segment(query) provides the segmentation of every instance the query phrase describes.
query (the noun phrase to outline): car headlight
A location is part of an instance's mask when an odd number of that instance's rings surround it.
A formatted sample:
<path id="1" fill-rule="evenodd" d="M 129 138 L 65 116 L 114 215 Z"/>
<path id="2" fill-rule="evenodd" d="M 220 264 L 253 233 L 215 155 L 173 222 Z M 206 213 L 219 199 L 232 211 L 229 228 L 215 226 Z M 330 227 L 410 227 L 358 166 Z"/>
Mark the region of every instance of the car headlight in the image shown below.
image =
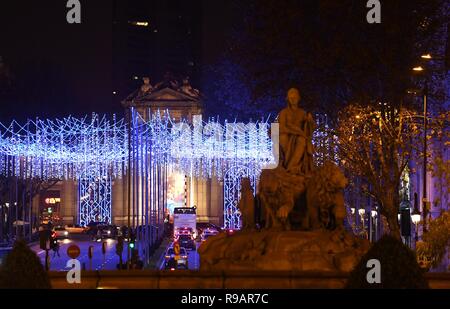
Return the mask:
<path id="1" fill-rule="evenodd" d="M 67 236 L 68 234 L 67 230 L 66 232 L 65 230 L 64 235 Z"/>

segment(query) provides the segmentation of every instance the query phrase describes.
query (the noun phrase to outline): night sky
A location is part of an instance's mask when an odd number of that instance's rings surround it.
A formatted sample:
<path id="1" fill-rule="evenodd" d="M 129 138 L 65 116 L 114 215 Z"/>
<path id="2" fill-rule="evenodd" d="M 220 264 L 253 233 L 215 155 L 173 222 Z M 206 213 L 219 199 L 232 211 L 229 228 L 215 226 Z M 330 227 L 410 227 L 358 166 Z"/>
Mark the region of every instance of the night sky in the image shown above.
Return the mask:
<path id="1" fill-rule="evenodd" d="M 115 51 L 113 45 L 113 1 L 109 0 L 82 1 L 82 24 L 67 24 L 66 19 L 66 1 L 59 0 L 31 1 L 0 1 L 0 55 L 3 59 L 3 70 L 8 72 L 8 89 L 0 89 L 0 121 L 7 122 L 14 118 L 22 121 L 27 118 L 43 117 L 47 118 L 62 117 L 69 115 L 81 116 L 92 112 L 105 113 L 123 113 L 119 102 L 126 97 L 127 93 L 120 93 L 114 97 L 113 74 L 114 70 L 113 57 Z M 198 21 L 202 26 L 202 60 L 204 65 L 214 61 L 219 57 L 229 37 L 229 29 L 233 22 L 229 1 L 202 1 L 202 15 L 206 17 Z M 136 1 L 130 1 L 129 6 Z M 3 82 L 0 87 L 6 87 Z"/>
<path id="2" fill-rule="evenodd" d="M 284 93 L 289 84 L 301 88 L 306 107 L 328 109 L 328 105 L 363 99 L 367 95 L 373 98 L 385 98 L 393 93 L 400 94 L 411 82 L 410 69 L 423 51 L 444 54 L 445 31 L 439 38 L 425 35 L 416 42 L 421 32 L 418 21 L 432 12 L 434 4 L 427 9 L 423 9 L 423 4 L 440 1 L 403 0 L 398 2 L 387 2 L 383 7 L 383 23 L 377 26 L 367 24 L 365 17 L 367 9 L 363 1 L 351 0 L 317 2 L 312 0 L 298 1 L 178 0 L 80 0 L 82 9 L 81 24 L 68 24 L 66 20 L 66 0 L 43 0 L 36 3 L 23 0 L 0 1 L 0 122 L 7 123 L 14 119 L 22 122 L 28 118 L 61 118 L 69 115 L 82 116 L 95 112 L 102 114 L 123 113 L 120 102 L 141 85 L 143 76 L 149 76 L 153 84 L 159 82 L 167 71 L 174 70 L 178 79 L 190 75 L 192 85 L 204 94 L 206 114 L 245 119 L 269 115 L 284 105 Z M 129 20 L 149 20 L 149 29 L 130 28 Z M 347 89 L 351 78 L 352 91 Z M 196 64 L 189 68 L 191 61 Z"/>

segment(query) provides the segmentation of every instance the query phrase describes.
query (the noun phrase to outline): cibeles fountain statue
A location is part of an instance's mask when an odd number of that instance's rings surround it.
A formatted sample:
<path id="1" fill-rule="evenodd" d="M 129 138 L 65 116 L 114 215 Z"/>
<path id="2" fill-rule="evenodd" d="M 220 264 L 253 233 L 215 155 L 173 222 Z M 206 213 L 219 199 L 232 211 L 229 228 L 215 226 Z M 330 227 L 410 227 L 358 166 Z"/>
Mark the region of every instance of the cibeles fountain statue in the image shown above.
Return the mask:
<path id="1" fill-rule="evenodd" d="M 210 238 L 199 247 L 200 270 L 278 270 L 301 271 L 350 271 L 368 249 L 369 245 L 367 241 L 353 236 L 345 231 L 344 226 L 345 211 L 343 190 L 347 185 L 348 181 L 337 165 L 332 162 L 326 162 L 320 166 L 314 166 L 313 159 L 314 150 L 312 140 L 315 123 L 311 114 L 304 111 L 299 105 L 301 98 L 299 90 L 291 87 L 287 95 L 288 106 L 281 111 L 278 116 L 279 132 L 280 159 L 277 168 L 263 170 L 259 182 L 256 197 L 252 194 L 249 178 L 242 178 L 240 200 L 238 205 L 242 216 L 242 229 L 231 236 L 224 232 Z M 257 205 L 263 214 L 260 227 L 256 228 L 255 211 Z"/>

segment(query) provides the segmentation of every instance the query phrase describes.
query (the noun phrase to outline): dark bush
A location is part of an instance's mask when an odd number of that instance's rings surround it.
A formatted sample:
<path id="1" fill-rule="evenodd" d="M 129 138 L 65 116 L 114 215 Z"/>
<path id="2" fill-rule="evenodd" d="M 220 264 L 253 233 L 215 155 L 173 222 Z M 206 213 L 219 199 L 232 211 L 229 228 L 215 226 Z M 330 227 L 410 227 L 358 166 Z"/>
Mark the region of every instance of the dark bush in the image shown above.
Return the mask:
<path id="1" fill-rule="evenodd" d="M 416 256 L 414 252 L 399 240 L 391 236 L 386 235 L 373 245 L 367 253 L 362 258 L 351 273 L 347 284 L 347 288 L 359 289 L 370 288 L 380 289 L 384 288 L 391 289 L 424 289 L 429 288 L 428 283 L 424 276 L 424 272 L 417 263 Z M 371 268 L 366 266 L 369 259 L 376 259 L 380 261 L 381 271 L 381 283 L 368 283 L 367 278 L 367 273 Z"/>
<path id="2" fill-rule="evenodd" d="M 52 288 L 47 274 L 36 253 L 29 248 L 25 242 L 21 241 L 16 241 L 12 250 L 8 255 L 0 271 L 0 288 L 27 289 L 45 289 Z"/>

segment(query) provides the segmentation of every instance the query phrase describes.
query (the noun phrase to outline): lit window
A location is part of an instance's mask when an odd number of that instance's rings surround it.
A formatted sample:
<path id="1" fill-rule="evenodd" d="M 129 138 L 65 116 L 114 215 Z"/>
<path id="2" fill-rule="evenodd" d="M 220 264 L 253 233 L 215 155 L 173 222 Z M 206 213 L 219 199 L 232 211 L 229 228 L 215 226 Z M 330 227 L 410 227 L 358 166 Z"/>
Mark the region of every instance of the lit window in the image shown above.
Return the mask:
<path id="1" fill-rule="evenodd" d="M 146 27 L 150 26 L 149 25 L 149 22 L 145 21 L 129 21 L 129 23 L 135 26 Z"/>

